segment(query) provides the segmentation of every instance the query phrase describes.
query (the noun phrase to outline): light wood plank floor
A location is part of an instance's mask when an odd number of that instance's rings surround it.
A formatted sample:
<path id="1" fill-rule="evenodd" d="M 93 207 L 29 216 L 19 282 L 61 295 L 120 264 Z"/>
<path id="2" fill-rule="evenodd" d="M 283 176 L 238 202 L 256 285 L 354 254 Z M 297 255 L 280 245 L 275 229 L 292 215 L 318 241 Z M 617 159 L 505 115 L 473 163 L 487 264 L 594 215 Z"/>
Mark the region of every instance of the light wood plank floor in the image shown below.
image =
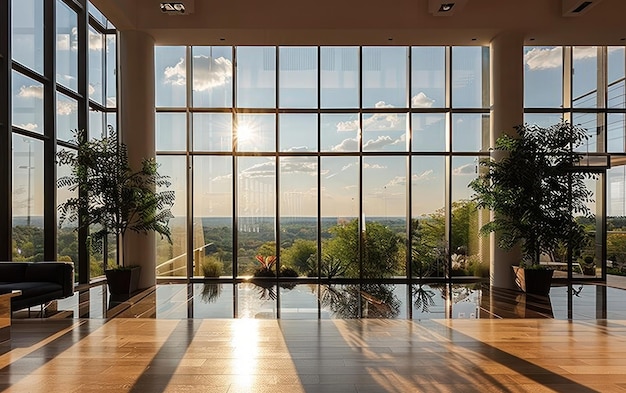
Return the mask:
<path id="1" fill-rule="evenodd" d="M 219 320 L 169 320 L 116 318 L 109 320 L 14 320 L 11 343 L 0 347 L 0 391 L 16 393 L 37 392 L 150 392 L 350 392 L 354 393 L 379 392 L 626 392 L 626 321 L 565 321 L 549 319 L 481 320 L 320 320 L 298 321 L 241 319 Z"/>

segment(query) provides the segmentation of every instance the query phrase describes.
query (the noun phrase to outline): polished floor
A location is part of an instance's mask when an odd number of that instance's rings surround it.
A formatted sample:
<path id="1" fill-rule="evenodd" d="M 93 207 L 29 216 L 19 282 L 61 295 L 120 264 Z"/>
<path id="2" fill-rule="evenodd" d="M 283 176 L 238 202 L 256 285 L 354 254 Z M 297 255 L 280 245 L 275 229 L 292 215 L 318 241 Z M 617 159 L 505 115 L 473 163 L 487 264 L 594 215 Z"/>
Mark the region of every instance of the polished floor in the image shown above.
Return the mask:
<path id="1" fill-rule="evenodd" d="M 35 392 L 230 392 L 396 392 L 626 392 L 626 321 L 569 321 L 550 319 L 530 319 L 428 320 L 419 322 L 407 320 L 320 320 L 298 321 L 246 319 L 210 320 L 172 320 L 115 318 L 108 320 L 86 319 L 34 320 L 15 320 L 13 326 L 11 343 L 2 347 L 0 359 L 0 391 L 16 393 Z"/>
<path id="2" fill-rule="evenodd" d="M 343 298 L 340 309 L 320 300 L 324 290 L 298 292 L 298 286 L 277 291 L 277 296 L 268 298 L 255 287 L 231 285 L 233 292 L 223 291 L 219 299 L 205 303 L 201 283 L 190 286 L 161 285 L 119 302 L 99 295 L 97 287 L 58 304 L 60 309 L 43 318 L 35 311 L 13 313 L 10 342 L 0 345 L 0 392 L 82 393 L 87 392 L 294 392 L 395 392 L 626 392 L 626 332 L 625 279 L 611 280 L 606 285 L 582 284 L 553 287 L 548 298 L 527 296 L 519 292 L 472 286 L 424 287 L 388 287 L 386 292 L 377 287 L 360 286 L 355 307 Z M 343 288 L 349 296 L 354 288 Z M 361 318 L 350 318 L 357 311 Z M 337 310 L 356 310 L 339 314 Z"/>

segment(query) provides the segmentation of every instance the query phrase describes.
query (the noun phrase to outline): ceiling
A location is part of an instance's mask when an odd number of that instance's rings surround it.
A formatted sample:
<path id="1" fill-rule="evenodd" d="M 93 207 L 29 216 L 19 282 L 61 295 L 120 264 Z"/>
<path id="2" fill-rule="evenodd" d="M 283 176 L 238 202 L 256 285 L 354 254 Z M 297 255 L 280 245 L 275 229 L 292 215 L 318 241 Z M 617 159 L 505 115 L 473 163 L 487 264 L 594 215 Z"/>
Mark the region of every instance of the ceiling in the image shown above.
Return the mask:
<path id="1" fill-rule="evenodd" d="M 435 16 L 429 12 L 428 0 L 393 0 L 389 3 L 371 0 L 321 0 L 309 1 L 287 0 L 230 0 L 226 1 L 204 0 L 181 0 L 191 12 L 184 15 L 167 15 L 160 11 L 160 0 L 90 0 L 120 30 L 142 30 L 153 36 L 157 45 L 424 45 L 487 45 L 496 36 L 505 32 L 522 35 L 526 45 L 626 45 L 626 0 L 593 0 L 593 6 L 580 15 L 572 17 L 563 16 L 562 3 L 575 0 L 468 0 L 450 16 Z"/>

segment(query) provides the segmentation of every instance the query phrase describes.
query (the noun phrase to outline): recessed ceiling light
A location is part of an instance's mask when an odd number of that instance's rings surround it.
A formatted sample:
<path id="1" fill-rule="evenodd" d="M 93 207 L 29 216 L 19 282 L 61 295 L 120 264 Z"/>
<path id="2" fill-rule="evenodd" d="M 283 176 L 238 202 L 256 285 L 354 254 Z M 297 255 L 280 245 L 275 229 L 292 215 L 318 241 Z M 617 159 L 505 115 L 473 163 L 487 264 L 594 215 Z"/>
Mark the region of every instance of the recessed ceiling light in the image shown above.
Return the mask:
<path id="1" fill-rule="evenodd" d="M 529 38 L 529 41 L 533 41 L 536 39 L 534 38 Z"/>
<path id="2" fill-rule="evenodd" d="M 474 41 L 477 41 L 477 38 L 473 38 L 470 40 Z"/>

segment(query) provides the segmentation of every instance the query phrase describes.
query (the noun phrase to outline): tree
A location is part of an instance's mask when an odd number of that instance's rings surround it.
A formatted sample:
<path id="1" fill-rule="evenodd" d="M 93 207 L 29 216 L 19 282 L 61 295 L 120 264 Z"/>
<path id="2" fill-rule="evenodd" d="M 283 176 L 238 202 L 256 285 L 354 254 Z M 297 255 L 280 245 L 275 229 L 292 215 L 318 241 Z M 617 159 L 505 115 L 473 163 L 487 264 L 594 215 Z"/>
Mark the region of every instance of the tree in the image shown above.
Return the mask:
<path id="1" fill-rule="evenodd" d="M 62 150 L 57 153 L 58 163 L 71 167 L 71 173 L 58 179 L 57 184 L 59 188 L 67 188 L 71 191 L 78 191 L 78 196 L 69 198 L 59 206 L 59 227 L 65 222 L 79 222 L 79 228 L 95 226 L 99 228 L 90 234 L 91 243 L 97 251 L 102 249 L 103 242 L 111 233 L 116 236 L 118 255 L 117 265 L 124 266 L 124 256 L 123 239 L 128 230 L 140 233 L 153 231 L 168 239 L 171 244 L 171 235 L 168 223 L 173 216 L 170 209 L 174 205 L 175 196 L 173 191 L 156 191 L 161 187 L 168 187 L 170 183 L 168 177 L 160 175 L 157 170 L 158 165 L 154 159 L 144 159 L 140 170 L 133 171 L 129 165 L 126 145 L 118 141 L 117 133 L 110 126 L 108 136 L 98 139 L 88 140 L 86 130 L 74 130 L 74 141 L 78 147 L 77 151 L 69 150 Z"/>
<path id="2" fill-rule="evenodd" d="M 584 180 L 594 175 L 579 171 L 576 167 L 582 158 L 582 154 L 576 151 L 588 137 L 586 132 L 583 128 L 563 122 L 546 128 L 537 126 L 522 125 L 515 128 L 517 136 L 503 135 L 497 139 L 494 150 L 505 154 L 501 160 L 484 159 L 479 163 L 485 171 L 469 184 L 475 193 L 474 200 L 479 208 L 489 209 L 495 212 L 495 218 L 480 229 L 482 234 L 497 232 L 499 236 L 499 246 L 504 249 L 509 249 L 520 243 L 525 262 L 538 265 L 540 253 L 552 253 L 560 242 L 569 242 L 572 236 L 577 229 L 572 214 L 590 215 L 590 211 L 586 204 L 591 201 L 592 193 L 585 187 Z"/>
<path id="3" fill-rule="evenodd" d="M 314 240 L 296 239 L 291 246 L 285 249 L 281 254 L 281 266 L 289 266 L 297 270 L 301 273 L 307 272 L 309 265 L 308 259 L 317 252 L 317 244 Z"/>

